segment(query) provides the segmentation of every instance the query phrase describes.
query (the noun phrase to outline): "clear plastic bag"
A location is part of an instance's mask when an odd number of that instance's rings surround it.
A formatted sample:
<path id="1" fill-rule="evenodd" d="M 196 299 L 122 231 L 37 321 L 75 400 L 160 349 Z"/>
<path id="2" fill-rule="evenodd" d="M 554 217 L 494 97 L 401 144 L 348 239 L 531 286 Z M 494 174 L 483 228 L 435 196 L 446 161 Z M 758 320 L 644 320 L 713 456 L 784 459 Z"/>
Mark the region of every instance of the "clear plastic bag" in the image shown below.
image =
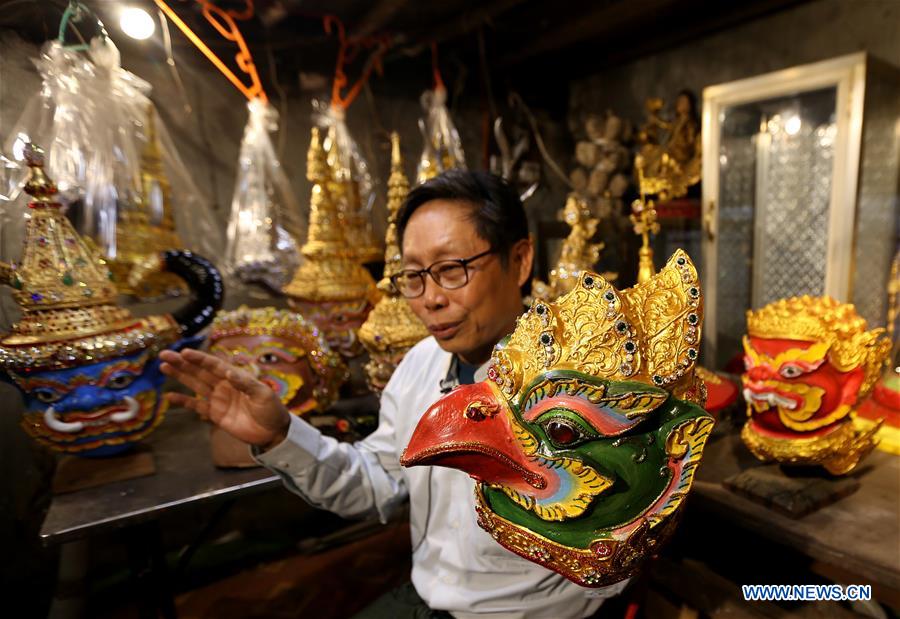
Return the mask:
<path id="1" fill-rule="evenodd" d="M 100 249 L 122 268 L 114 270 L 118 284 L 125 285 L 128 269 L 144 255 L 167 249 L 190 249 L 212 258 L 222 254 L 223 236 L 210 207 L 211 202 L 200 193 L 179 157 L 173 143 L 149 97 L 151 87 L 147 82 L 121 68 L 119 52 L 108 38 L 94 38 L 87 53 L 66 48 L 57 41 L 47 42 L 35 64 L 42 78 L 42 90 L 31 98 L 11 131 L 3 152 L 14 161 L 21 162 L 23 146 L 30 141 L 42 147 L 47 154 L 48 172 L 59 188 L 59 199 L 78 232 L 93 239 Z M 17 259 L 13 253 L 21 248 L 22 209 L 17 203 L 18 191 L 12 191 L 5 215 L 1 255 L 6 259 Z M 21 165 L 16 185 L 19 191 L 26 172 Z"/>
<path id="2" fill-rule="evenodd" d="M 275 290 L 280 290 L 290 279 L 299 264 L 298 239 L 303 238 L 299 204 L 277 157 L 269 134 L 277 129 L 278 115 L 276 110 L 262 100 L 256 99 L 248 103 L 249 116 L 241 144 L 235 189 L 227 232 L 226 274 L 244 283 L 262 283 Z"/>
<path id="3" fill-rule="evenodd" d="M 449 169 L 466 167 L 464 152 L 458 131 L 453 123 L 446 105 L 447 93 L 445 88 L 440 87 L 423 92 L 420 100 L 426 116 L 418 122 L 423 135 L 424 145 L 423 152 L 418 164 L 416 182 L 421 183 Z"/>
<path id="4" fill-rule="evenodd" d="M 375 185 L 367 163 L 357 143 L 350 133 L 346 123 L 344 110 L 320 100 L 313 100 L 313 123 L 327 131 L 325 147 L 332 176 L 336 187 L 333 194 L 343 215 L 348 245 L 361 263 L 376 262 L 383 259 L 383 248 L 375 238 L 372 226 L 372 211 L 376 198 Z"/>

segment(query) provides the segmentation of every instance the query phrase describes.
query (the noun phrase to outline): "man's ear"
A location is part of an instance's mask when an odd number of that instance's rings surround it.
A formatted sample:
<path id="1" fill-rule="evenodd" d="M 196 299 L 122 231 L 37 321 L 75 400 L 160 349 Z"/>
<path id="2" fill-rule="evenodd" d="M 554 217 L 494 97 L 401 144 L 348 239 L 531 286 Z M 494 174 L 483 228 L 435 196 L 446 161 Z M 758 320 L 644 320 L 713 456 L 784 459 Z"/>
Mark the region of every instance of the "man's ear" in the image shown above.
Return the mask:
<path id="1" fill-rule="evenodd" d="M 518 266 L 518 286 L 523 286 L 526 282 L 532 278 L 532 269 L 534 254 L 533 242 L 530 237 L 521 239 L 513 245 L 512 250 L 513 264 Z"/>

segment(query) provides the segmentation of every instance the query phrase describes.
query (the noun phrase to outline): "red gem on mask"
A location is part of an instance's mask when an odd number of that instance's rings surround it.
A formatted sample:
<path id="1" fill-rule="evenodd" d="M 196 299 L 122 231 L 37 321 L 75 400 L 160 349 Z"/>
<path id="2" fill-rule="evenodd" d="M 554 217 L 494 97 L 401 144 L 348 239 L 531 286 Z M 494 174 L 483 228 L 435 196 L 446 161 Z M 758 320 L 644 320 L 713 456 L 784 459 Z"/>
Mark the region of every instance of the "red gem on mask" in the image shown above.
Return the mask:
<path id="1" fill-rule="evenodd" d="M 612 550 L 610 546 L 606 543 L 601 541 L 594 544 L 593 549 L 595 553 L 600 557 L 604 558 L 610 556 Z"/>

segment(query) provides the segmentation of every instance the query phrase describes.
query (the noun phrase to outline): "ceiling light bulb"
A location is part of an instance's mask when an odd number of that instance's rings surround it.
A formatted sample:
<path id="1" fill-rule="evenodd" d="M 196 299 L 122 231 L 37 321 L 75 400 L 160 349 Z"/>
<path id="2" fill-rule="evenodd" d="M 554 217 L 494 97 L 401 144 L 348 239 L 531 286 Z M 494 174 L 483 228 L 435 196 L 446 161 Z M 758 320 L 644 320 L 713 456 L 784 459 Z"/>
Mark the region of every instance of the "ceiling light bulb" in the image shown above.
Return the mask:
<path id="1" fill-rule="evenodd" d="M 155 25 L 154 21 L 148 13 L 143 9 L 135 7 L 129 7 L 122 9 L 120 17 L 120 26 L 126 35 L 138 40 L 144 40 L 152 36 L 155 30 Z"/>

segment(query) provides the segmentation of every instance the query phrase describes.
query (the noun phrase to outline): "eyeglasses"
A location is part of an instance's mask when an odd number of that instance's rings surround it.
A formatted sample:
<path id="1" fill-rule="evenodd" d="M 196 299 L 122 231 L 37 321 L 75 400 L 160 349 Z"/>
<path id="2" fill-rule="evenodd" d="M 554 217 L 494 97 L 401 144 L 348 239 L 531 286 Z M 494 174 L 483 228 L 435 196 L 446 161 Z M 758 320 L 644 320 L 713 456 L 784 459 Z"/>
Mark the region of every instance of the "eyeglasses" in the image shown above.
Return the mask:
<path id="1" fill-rule="evenodd" d="M 469 258 L 460 259 L 444 260 L 436 262 L 424 269 L 418 270 L 409 269 L 400 271 L 390 277 L 390 281 L 404 298 L 415 298 L 420 296 L 424 293 L 426 284 L 424 276 L 428 273 L 438 286 L 448 290 L 458 289 L 466 285 L 469 280 L 468 266 L 471 262 L 495 252 L 492 248 Z"/>

